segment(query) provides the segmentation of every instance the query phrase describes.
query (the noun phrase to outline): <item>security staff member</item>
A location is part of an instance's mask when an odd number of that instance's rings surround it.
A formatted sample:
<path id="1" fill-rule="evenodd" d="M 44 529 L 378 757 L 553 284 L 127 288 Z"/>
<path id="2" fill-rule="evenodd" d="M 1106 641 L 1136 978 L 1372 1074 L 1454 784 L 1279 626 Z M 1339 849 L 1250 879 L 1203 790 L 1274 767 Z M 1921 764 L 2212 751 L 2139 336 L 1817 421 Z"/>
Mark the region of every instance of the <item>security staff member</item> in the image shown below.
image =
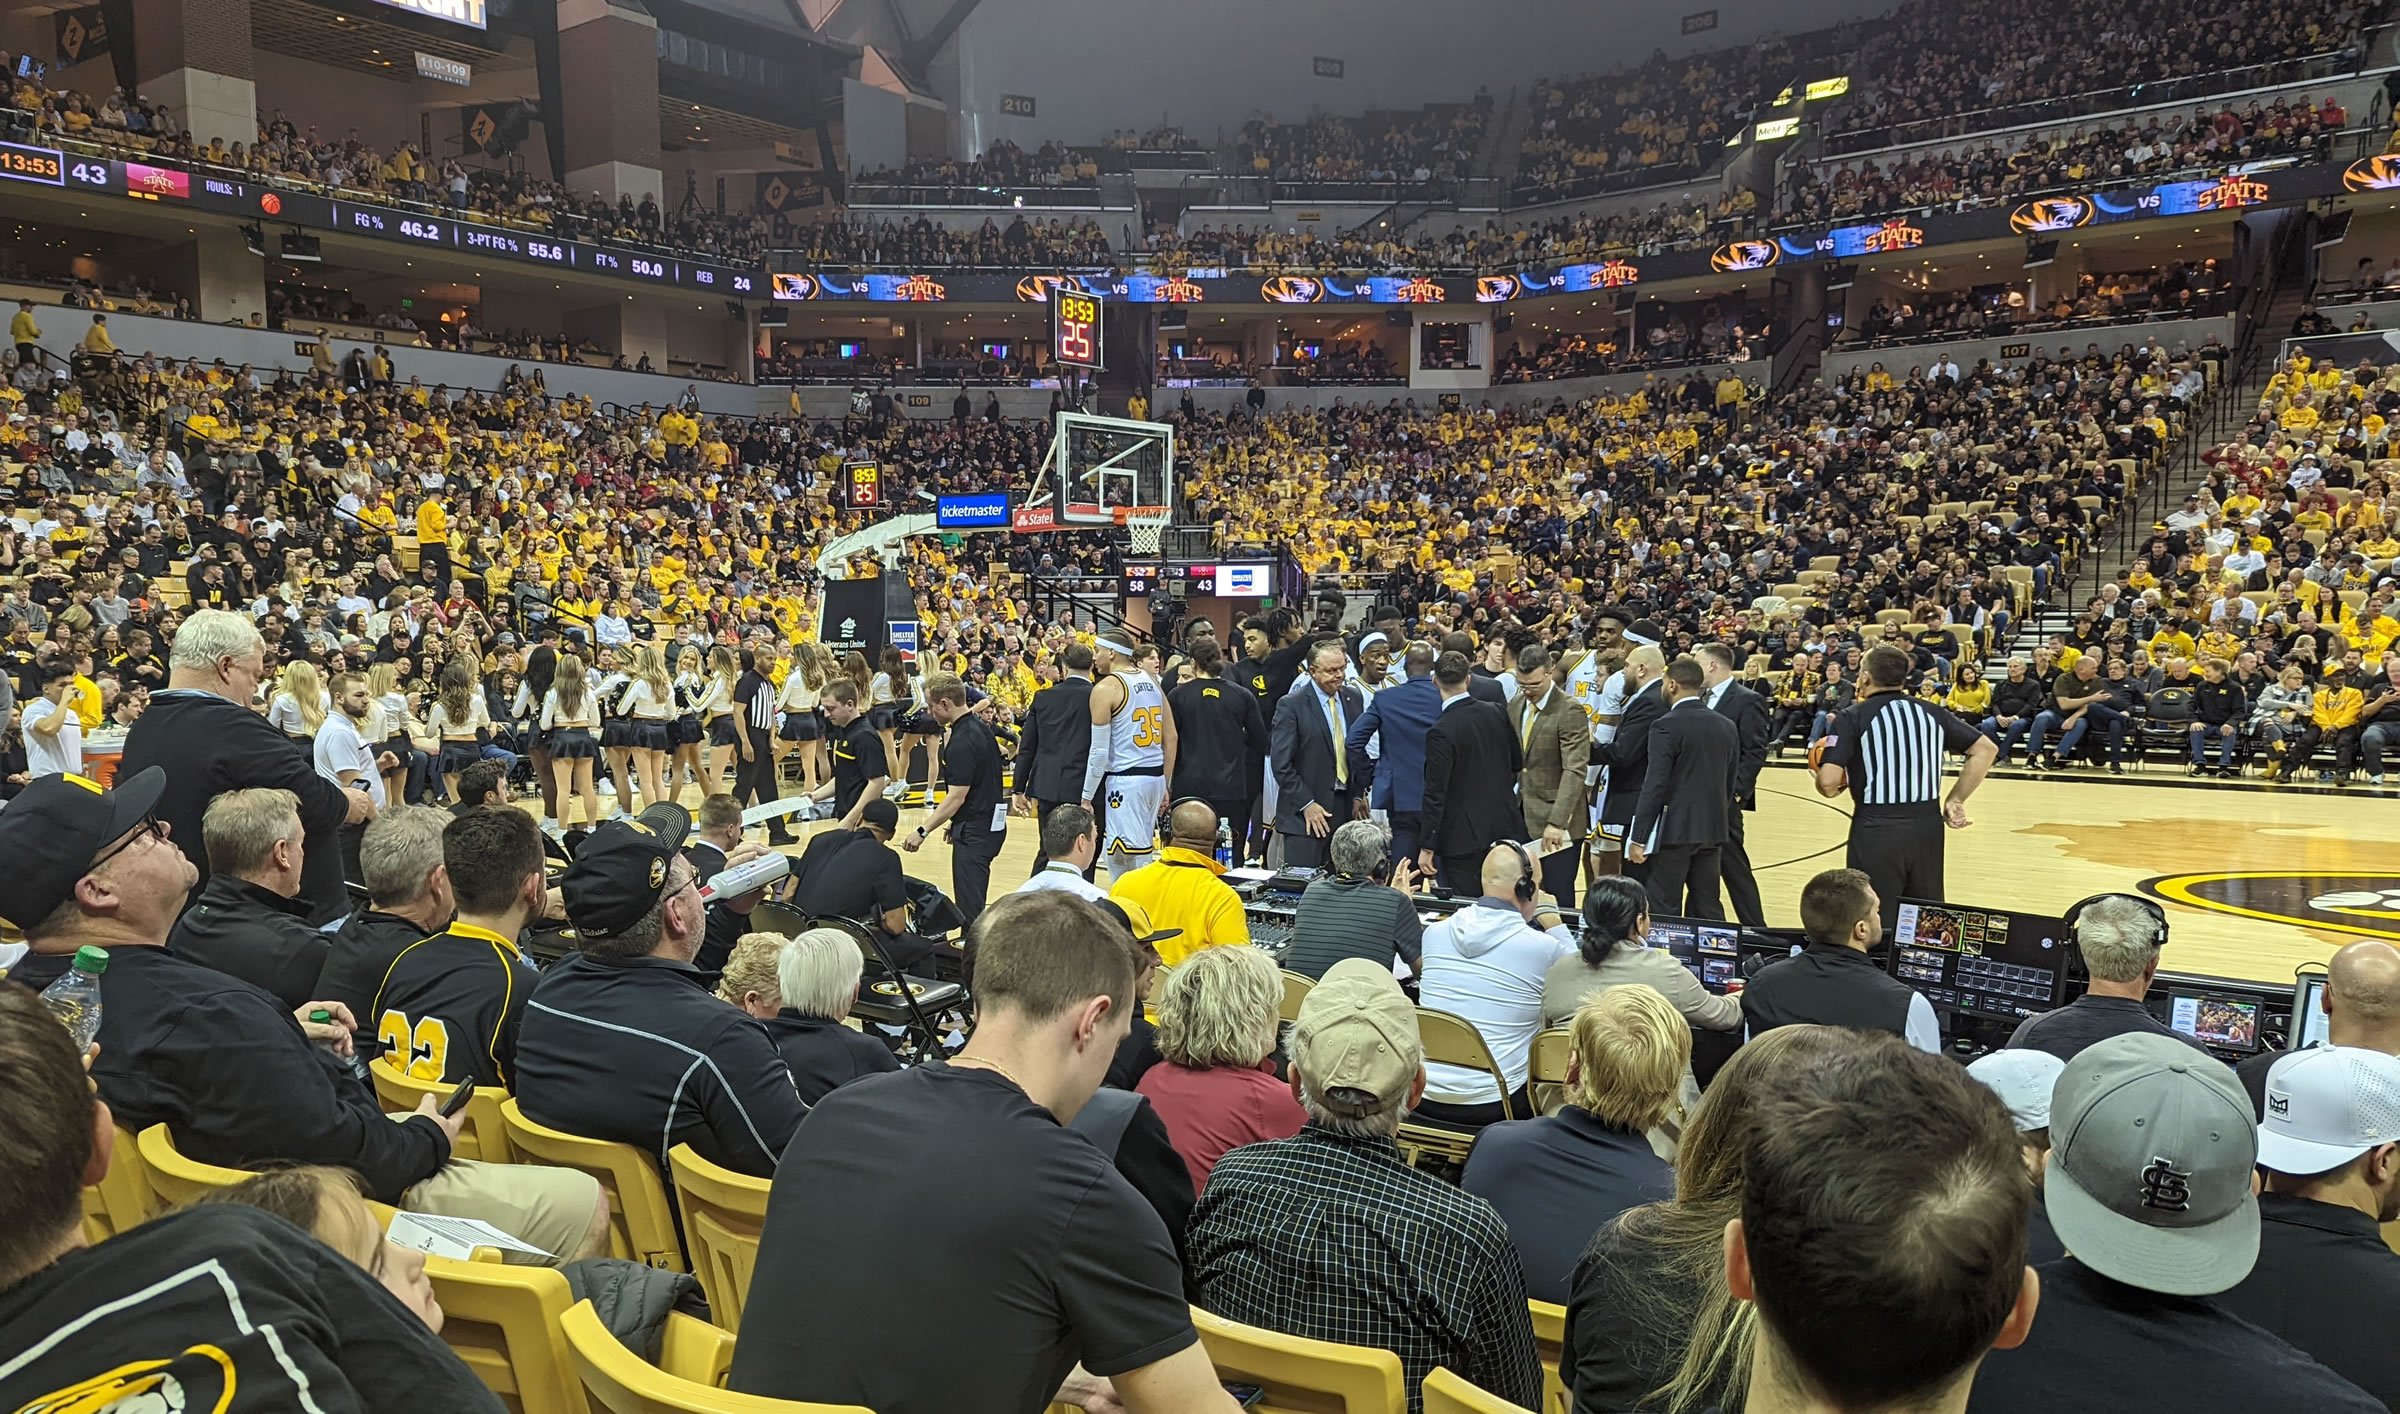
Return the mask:
<path id="1" fill-rule="evenodd" d="M 1817 771 L 1817 791 L 1827 798 L 1850 792 L 1854 805 L 1845 863 L 1871 878 L 1881 902 L 1883 931 L 1891 930 L 1901 898 L 1944 900 L 1944 828 L 1966 828 L 1965 802 L 1981 784 L 1997 755 L 1997 747 L 1974 727 L 1942 707 L 1913 698 L 1907 690 L 1914 666 L 1908 652 L 1887 644 L 1870 648 L 1863 658 L 1861 697 L 1838 716 Z M 1946 799 L 1941 791 L 1943 757 L 1952 750 L 1966 758 Z"/>
<path id="2" fill-rule="evenodd" d="M 513 1087 L 519 1025 L 539 971 L 519 952 L 518 939 L 527 922 L 542 913 L 547 893 L 541 832 L 528 812 L 481 807 L 454 818 L 443 830 L 444 861 L 459 912 L 447 929 L 408 946 L 390 966 L 368 1015 L 394 1061 L 416 1079 L 452 1085 L 471 1077 L 481 1086 Z"/>
<path id="3" fill-rule="evenodd" d="M 1803 887 L 1799 909 L 1808 944 L 1798 954 L 1767 965 L 1740 993 L 1748 1034 L 1754 1037 L 1781 1025 L 1816 1024 L 1893 1032 L 1923 1051 L 1940 1051 L 1938 1017 L 1925 997 L 1882 972 L 1868 954 L 1884 938 L 1878 894 L 1871 880 L 1859 870 L 1847 868 L 1820 872 Z"/>
<path id="4" fill-rule="evenodd" d="M 863 802 L 880 798 L 888 779 L 888 760 L 879 735 L 863 714 L 857 686 L 844 676 L 830 679 L 819 700 L 832 731 L 827 742 L 831 763 L 828 780 L 812 794 L 819 803 L 830 801 L 842 830 L 858 829 Z"/>
<path id="5" fill-rule="evenodd" d="M 953 673 L 935 673 L 923 682 L 928 711 L 947 730 L 941 750 L 942 779 L 948 784 L 943 801 L 901 846 L 912 854 L 946 823 L 950 831 L 953 900 L 969 925 L 982 912 L 989 890 L 990 868 L 1006 838 L 1008 799 L 1003 789 L 1000 755 L 992 728 L 969 708 L 966 685 Z"/>
<path id="6" fill-rule="evenodd" d="M 1231 839 L 1239 849 L 1248 838 L 1259 767 L 1270 747 L 1264 715 L 1255 693 L 1225 679 L 1223 649 L 1211 638 L 1200 638 L 1191 645 L 1191 664 L 1197 676 L 1167 694 L 1180 745 L 1170 792 L 1173 799 L 1204 799 L 1227 824 Z"/>

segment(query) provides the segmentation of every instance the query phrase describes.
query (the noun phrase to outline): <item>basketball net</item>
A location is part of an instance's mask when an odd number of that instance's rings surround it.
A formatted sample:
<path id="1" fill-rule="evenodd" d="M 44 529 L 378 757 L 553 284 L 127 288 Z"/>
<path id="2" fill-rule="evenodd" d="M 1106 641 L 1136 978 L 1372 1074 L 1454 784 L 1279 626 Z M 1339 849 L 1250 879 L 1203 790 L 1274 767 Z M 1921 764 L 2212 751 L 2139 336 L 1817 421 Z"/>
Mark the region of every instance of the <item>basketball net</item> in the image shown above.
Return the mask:
<path id="1" fill-rule="evenodd" d="M 1171 510 L 1167 506 L 1117 507 L 1114 518 L 1129 531 L 1129 552 L 1143 556 L 1159 554 L 1164 530 L 1171 521 Z"/>

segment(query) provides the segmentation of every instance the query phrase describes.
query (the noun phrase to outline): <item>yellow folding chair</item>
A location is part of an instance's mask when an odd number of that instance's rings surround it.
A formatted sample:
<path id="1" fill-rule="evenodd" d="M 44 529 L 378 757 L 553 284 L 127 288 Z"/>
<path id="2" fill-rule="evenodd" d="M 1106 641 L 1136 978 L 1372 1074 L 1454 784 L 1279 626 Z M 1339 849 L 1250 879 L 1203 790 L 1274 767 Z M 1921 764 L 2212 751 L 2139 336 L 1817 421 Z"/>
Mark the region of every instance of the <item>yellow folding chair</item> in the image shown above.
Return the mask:
<path id="1" fill-rule="evenodd" d="M 872 1414 L 861 1406 L 838 1406 L 790 1401 L 729 1392 L 710 1382 L 685 1378 L 641 1360 L 609 1334 L 587 1299 L 566 1310 L 560 1322 L 573 1366 L 591 1405 L 610 1414 Z M 697 1352 L 710 1349 L 704 1338 L 688 1330 L 693 1326 L 709 1331 L 705 1323 L 670 1315 L 661 1363 L 688 1366 Z M 723 1340 L 713 1349 L 724 1350 L 729 1365 L 732 1336 L 714 1331 Z"/>
<path id="2" fill-rule="evenodd" d="M 1530 1046 L 1529 1081 L 1536 1111 L 1541 1114 L 1554 1114 L 1564 1103 L 1564 1087 L 1568 1060 L 1572 1053 L 1571 1032 L 1567 1027 L 1553 1027 L 1537 1033 Z"/>
<path id="3" fill-rule="evenodd" d="M 457 1141 L 452 1148 L 452 1157 L 494 1163 L 514 1163 L 515 1155 L 501 1119 L 500 1106 L 510 1095 L 504 1087 L 478 1087 L 474 1090 L 463 1113 L 465 1119 Z M 424 1098 L 446 1099 L 455 1086 L 415 1078 L 397 1067 L 385 1055 L 370 1064 L 369 1069 L 380 1103 L 387 1113 L 406 1115 L 415 1111 Z"/>
<path id="4" fill-rule="evenodd" d="M 115 1127 L 115 1140 L 107 1173 L 99 1183 L 83 1188 L 82 1197 L 87 1241 L 95 1243 L 139 1225 L 160 1210 L 140 1149 L 137 1134 L 120 1124 Z"/>
<path id="5" fill-rule="evenodd" d="M 1530 1299 L 1528 1303 L 1538 1358 L 1543 1370 L 1545 1414 L 1568 1414 L 1571 1402 L 1563 1377 L 1563 1345 L 1566 1308 L 1562 1305 Z"/>
<path id="6" fill-rule="evenodd" d="M 1404 1374 L 1398 1356 L 1391 1351 L 1291 1336 L 1227 1320 L 1195 1307 L 1190 1313 L 1214 1368 L 1222 1378 L 1262 1386 L 1268 1408 L 1332 1410 L 1340 1414 L 1400 1414 L 1406 1403 Z"/>
<path id="7" fill-rule="evenodd" d="M 480 1261 L 464 1262 L 429 1256 L 425 1267 L 444 1315 L 442 1339 L 488 1388 L 513 1402 L 518 1414 L 589 1414 L 590 1407 L 575 1376 L 559 1322 L 573 1302 L 567 1280 L 555 1269 Z"/>
<path id="8" fill-rule="evenodd" d="M 689 1271 L 663 1181 L 649 1156 L 625 1143 L 590 1139 L 551 1129 L 526 1119 L 516 1098 L 500 1103 L 501 1122 L 520 1161 L 572 1168 L 592 1175 L 602 1186 L 611 1202 L 611 1254 L 673 1271 Z"/>
<path id="9" fill-rule="evenodd" d="M 162 1123 L 143 1130 L 138 1138 L 138 1148 L 150 1188 L 160 1209 L 183 1206 L 210 1192 L 233 1186 L 254 1177 L 253 1172 L 213 1165 L 183 1156 L 176 1148 L 167 1126 Z"/>
<path id="10" fill-rule="evenodd" d="M 1513 1402 L 1491 1394 L 1443 1367 L 1436 1367 L 1423 1383 L 1423 1414 L 1534 1414 Z"/>
<path id="11" fill-rule="evenodd" d="M 1419 1007 L 1417 1015 L 1426 1062 L 1483 1070 L 1490 1076 L 1499 1094 L 1503 1120 L 1514 1118 L 1506 1075 L 1473 1023 L 1450 1013 Z M 1479 1131 L 1413 1118 L 1403 1121 L 1396 1141 L 1412 1164 L 1421 1154 L 1432 1153 L 1449 1162 L 1463 1164 Z"/>
<path id="12" fill-rule="evenodd" d="M 712 1320 L 727 1331 L 738 1331 L 747 1291 L 753 1278 L 771 1182 L 731 1171 L 706 1161 L 687 1144 L 678 1144 L 668 1152 L 675 1193 L 696 1272 L 709 1299 Z"/>

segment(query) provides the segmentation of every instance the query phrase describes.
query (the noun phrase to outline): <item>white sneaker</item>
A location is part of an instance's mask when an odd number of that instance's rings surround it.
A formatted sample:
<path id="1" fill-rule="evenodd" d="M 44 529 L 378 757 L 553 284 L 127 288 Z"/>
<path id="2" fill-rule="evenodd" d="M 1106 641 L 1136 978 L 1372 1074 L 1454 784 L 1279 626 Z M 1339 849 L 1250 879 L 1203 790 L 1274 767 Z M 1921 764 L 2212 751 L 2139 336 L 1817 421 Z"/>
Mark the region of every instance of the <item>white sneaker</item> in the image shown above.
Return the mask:
<path id="1" fill-rule="evenodd" d="M 897 802 L 905 798 L 911 788 L 911 783 L 904 781 L 894 781 L 887 785 L 883 793 L 885 799 Z"/>
<path id="2" fill-rule="evenodd" d="M 2384 774 L 2379 773 L 2369 776 L 2369 783 L 2374 786 L 2381 787 L 2385 785 L 2386 779 Z"/>
<path id="3" fill-rule="evenodd" d="M 597 783 L 597 791 L 598 795 L 613 797 L 617 794 L 613 781 L 603 779 Z"/>
<path id="4" fill-rule="evenodd" d="M 564 827 L 557 820 L 545 818 L 541 823 L 541 827 L 545 835 L 555 840 L 564 838 Z"/>

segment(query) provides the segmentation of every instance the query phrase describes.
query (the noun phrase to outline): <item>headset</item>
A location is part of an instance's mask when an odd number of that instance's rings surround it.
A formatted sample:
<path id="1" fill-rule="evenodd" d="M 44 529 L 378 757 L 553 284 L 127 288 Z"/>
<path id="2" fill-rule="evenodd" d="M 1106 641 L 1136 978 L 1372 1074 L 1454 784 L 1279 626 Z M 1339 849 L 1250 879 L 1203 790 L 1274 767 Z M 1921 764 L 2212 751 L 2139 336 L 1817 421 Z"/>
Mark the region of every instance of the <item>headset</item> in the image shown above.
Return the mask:
<path id="1" fill-rule="evenodd" d="M 2077 932 L 2079 916 L 2090 906 L 2103 900 L 2120 899 L 2135 903 L 2148 915 L 2152 923 L 2150 945 L 2154 950 L 2163 948 L 2168 940 L 2169 922 L 2162 905 L 2142 895 L 2119 892 L 2108 892 L 2090 896 L 2078 901 L 2067 910 L 2062 920 L 2067 930 L 2069 944 L 2080 951 L 2080 942 Z"/>
<path id="2" fill-rule="evenodd" d="M 1521 877 L 1514 883 L 1513 896 L 1521 903 L 1532 903 L 1537 896 L 1537 883 L 1534 859 L 1529 849 L 1523 842 L 1506 841 L 1519 857 L 1522 868 Z"/>

